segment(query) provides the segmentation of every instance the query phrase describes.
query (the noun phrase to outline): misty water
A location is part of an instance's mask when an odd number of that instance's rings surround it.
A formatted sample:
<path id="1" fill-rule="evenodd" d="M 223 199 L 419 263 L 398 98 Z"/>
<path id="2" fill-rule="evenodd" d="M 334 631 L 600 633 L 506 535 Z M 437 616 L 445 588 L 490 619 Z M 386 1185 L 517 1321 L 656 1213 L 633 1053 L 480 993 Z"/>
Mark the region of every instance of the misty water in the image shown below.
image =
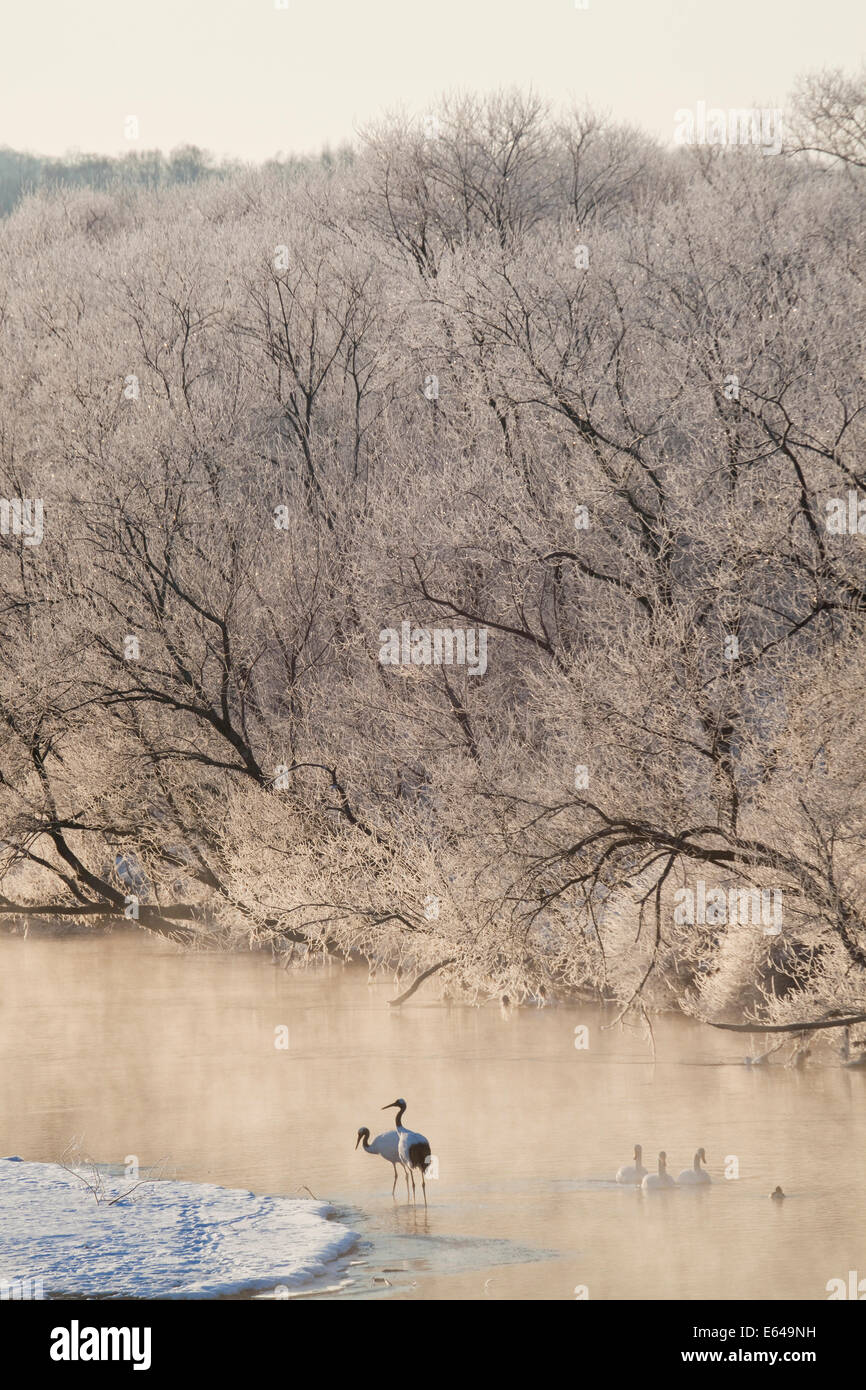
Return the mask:
<path id="1" fill-rule="evenodd" d="M 827 1299 L 826 1282 L 866 1268 L 864 1176 L 866 1072 L 815 1062 L 802 1069 L 743 1065 L 751 1040 L 672 1016 L 655 1019 L 656 1061 L 640 1034 L 611 1027 L 612 1011 L 588 1006 L 511 1010 L 439 1001 L 431 983 L 396 1011 L 386 1001 L 400 991 L 389 974 L 370 981 L 366 967 L 333 963 L 287 973 L 261 954 L 188 954 L 141 934 L 54 939 L 0 937 L 0 1153 L 55 1162 L 73 1139 L 100 1164 L 123 1165 L 131 1155 L 165 1176 L 331 1200 L 340 1219 L 359 1233 L 358 1248 L 311 1297 L 570 1299 L 584 1286 L 590 1299 Z M 391 1199 L 391 1165 L 354 1149 L 357 1128 L 390 1129 L 394 1113 L 379 1109 L 399 1095 L 410 1102 L 404 1122 L 428 1135 L 440 1177 L 428 1184 L 429 1208 L 407 1206 L 404 1187 Z M 642 1193 L 611 1181 L 639 1141 L 648 1167 L 663 1148 L 675 1176 L 703 1145 L 714 1183 L 706 1189 Z M 575 1027 L 589 1028 L 589 1048 L 574 1047 Z M 767 1199 L 777 1183 L 790 1195 L 781 1205 Z M 288 1049 L 275 1047 L 280 1027 L 288 1028 Z"/>

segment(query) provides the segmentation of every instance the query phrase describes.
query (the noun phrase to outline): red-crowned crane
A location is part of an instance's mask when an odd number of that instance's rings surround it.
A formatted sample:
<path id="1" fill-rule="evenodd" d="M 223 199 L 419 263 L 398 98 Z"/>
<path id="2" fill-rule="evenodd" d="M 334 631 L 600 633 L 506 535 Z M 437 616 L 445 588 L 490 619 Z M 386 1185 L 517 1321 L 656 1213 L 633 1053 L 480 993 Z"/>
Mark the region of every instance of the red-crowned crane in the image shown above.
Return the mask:
<path id="1" fill-rule="evenodd" d="M 398 1154 L 400 1159 L 412 1180 L 413 1198 L 415 1194 L 414 1169 L 420 1169 L 425 1206 L 427 1205 L 425 1176 L 427 1164 L 431 1156 L 430 1143 L 424 1135 L 407 1129 L 402 1125 L 402 1117 L 407 1107 L 405 1099 L 399 1098 L 382 1109 L 397 1108 L 396 1127 L 399 1138 Z"/>
<path id="2" fill-rule="evenodd" d="M 695 1154 L 692 1168 L 683 1170 L 679 1175 L 678 1180 L 679 1185 L 699 1185 L 711 1183 L 711 1178 L 706 1169 L 701 1167 L 701 1163 L 706 1163 L 706 1156 L 703 1148 L 699 1148 Z"/>
<path id="3" fill-rule="evenodd" d="M 622 1165 L 616 1173 L 616 1183 L 623 1184 L 639 1185 L 647 1172 L 642 1163 L 642 1146 L 635 1144 L 634 1149 L 634 1165 Z"/>
<path id="4" fill-rule="evenodd" d="M 642 1190 L 652 1190 L 675 1187 L 676 1183 L 666 1170 L 666 1154 L 663 1150 L 658 1157 L 658 1173 L 648 1173 L 643 1179 L 641 1184 Z"/>
<path id="5" fill-rule="evenodd" d="M 400 1137 L 396 1129 L 379 1135 L 370 1143 L 370 1130 L 366 1127 L 361 1127 L 358 1131 L 355 1150 L 363 1140 L 363 1148 L 365 1153 L 380 1156 L 392 1164 L 394 1172 L 394 1182 L 392 1186 L 392 1197 L 394 1197 L 398 1171 L 397 1165 L 402 1163 L 399 1153 L 399 1145 Z M 409 1179 L 404 1165 L 404 1174 L 407 1186 L 407 1201 L 409 1196 Z"/>

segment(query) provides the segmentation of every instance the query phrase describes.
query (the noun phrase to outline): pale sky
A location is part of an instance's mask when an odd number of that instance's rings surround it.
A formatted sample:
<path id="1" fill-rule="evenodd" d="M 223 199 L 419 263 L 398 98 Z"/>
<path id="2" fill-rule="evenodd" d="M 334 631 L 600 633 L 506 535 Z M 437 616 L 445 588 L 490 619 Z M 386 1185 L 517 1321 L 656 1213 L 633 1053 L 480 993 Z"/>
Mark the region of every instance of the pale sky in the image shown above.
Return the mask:
<path id="1" fill-rule="evenodd" d="M 782 106 L 796 73 L 819 66 L 856 67 L 866 48 L 865 0 L 590 0 L 587 11 L 566 0 L 287 0 L 287 9 L 275 9 L 275 0 L 14 0 L 3 17 L 0 143 L 49 155 L 78 150 L 110 153 L 194 143 L 214 153 L 258 160 L 282 152 L 307 153 L 353 139 L 357 127 L 396 106 L 421 115 L 441 91 L 519 85 L 560 103 L 585 100 L 670 141 L 675 110 L 703 100 L 711 107 Z M 136 143 L 124 138 L 126 117 L 137 116 L 140 134 Z"/>

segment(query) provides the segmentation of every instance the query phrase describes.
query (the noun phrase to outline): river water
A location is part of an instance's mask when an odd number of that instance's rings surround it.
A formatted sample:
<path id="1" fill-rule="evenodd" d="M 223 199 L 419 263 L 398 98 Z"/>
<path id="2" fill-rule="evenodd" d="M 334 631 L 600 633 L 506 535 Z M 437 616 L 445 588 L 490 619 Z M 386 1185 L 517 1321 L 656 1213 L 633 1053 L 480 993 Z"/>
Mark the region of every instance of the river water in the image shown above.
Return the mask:
<path id="1" fill-rule="evenodd" d="M 611 1011 L 588 1006 L 511 1010 L 438 1001 L 431 981 L 398 1011 L 387 1007 L 399 988 L 387 974 L 371 981 L 365 967 L 332 963 L 287 973 L 261 954 L 182 953 L 157 939 L 121 932 L 108 936 L 0 940 L 0 1152 L 36 1161 L 56 1162 L 71 1141 L 100 1163 L 156 1165 L 163 1176 L 329 1200 L 361 1238 L 353 1260 L 313 1297 L 461 1299 L 826 1299 L 828 1280 L 866 1274 L 866 1072 L 814 1062 L 797 1071 L 780 1065 L 744 1066 L 750 1039 L 668 1016 L 655 1020 L 655 1060 L 641 1035 L 613 1027 Z M 428 1184 L 429 1209 L 391 1198 L 391 1165 L 353 1148 L 358 1128 L 391 1129 L 394 1115 L 379 1108 L 399 1095 L 409 1100 L 405 1123 L 429 1136 L 440 1176 Z M 646 1193 L 617 1186 L 611 1179 L 639 1141 L 648 1167 L 662 1147 L 675 1176 L 703 1145 L 714 1182 L 706 1189 Z M 588 1028 L 588 1048 L 575 1048 L 575 1028 Z M 767 1199 L 777 1183 L 789 1197 L 781 1204 Z"/>

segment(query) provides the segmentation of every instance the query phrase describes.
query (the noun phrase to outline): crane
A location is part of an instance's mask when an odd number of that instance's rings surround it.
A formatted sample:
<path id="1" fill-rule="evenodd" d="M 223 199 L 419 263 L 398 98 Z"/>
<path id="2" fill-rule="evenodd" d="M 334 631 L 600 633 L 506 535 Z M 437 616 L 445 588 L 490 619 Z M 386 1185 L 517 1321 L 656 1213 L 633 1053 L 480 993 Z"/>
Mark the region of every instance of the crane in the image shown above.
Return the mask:
<path id="1" fill-rule="evenodd" d="M 398 1163 L 402 1165 L 406 1179 L 407 1191 L 407 1201 L 409 1196 L 409 1179 L 408 1174 L 399 1154 L 399 1145 L 400 1137 L 396 1129 L 379 1135 L 370 1143 L 370 1130 L 366 1127 L 362 1127 L 358 1130 L 355 1148 L 363 1141 L 363 1148 L 365 1153 L 380 1156 L 392 1164 L 394 1172 L 394 1182 L 392 1186 L 392 1197 L 394 1197 L 398 1171 L 397 1167 Z"/>
<path id="2" fill-rule="evenodd" d="M 398 1112 L 396 1119 L 396 1129 L 399 1136 L 398 1156 L 412 1180 L 413 1197 L 415 1193 L 414 1169 L 420 1169 L 425 1206 L 427 1206 L 425 1174 L 428 1161 L 432 1155 L 429 1142 L 423 1134 L 406 1129 L 402 1124 L 402 1117 L 407 1107 L 405 1099 L 399 1098 L 381 1109 L 396 1108 Z"/>

